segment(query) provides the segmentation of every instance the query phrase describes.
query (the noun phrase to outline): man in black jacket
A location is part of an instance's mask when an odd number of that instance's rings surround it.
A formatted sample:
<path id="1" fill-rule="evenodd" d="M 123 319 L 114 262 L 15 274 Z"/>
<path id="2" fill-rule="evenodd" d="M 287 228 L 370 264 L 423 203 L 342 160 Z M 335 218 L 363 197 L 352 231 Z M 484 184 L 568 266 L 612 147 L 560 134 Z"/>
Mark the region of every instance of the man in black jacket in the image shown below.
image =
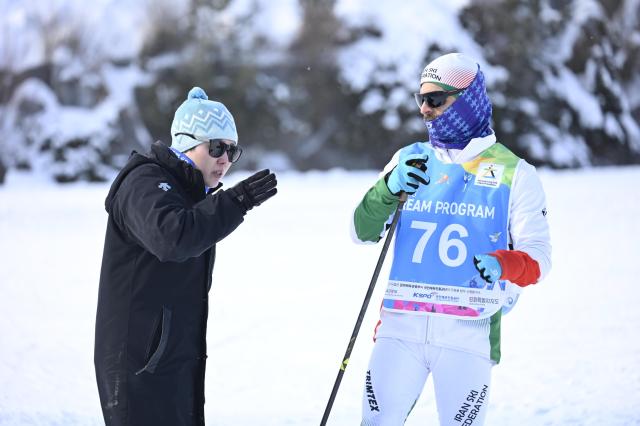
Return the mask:
<path id="1" fill-rule="evenodd" d="M 109 215 L 101 271 L 96 324 L 94 361 L 103 415 L 107 426 L 204 426 L 204 387 L 208 298 L 215 255 L 215 244 L 239 227 L 246 212 L 276 194 L 276 177 L 267 170 L 260 171 L 229 189 L 216 191 L 221 185 L 220 180 L 241 154 L 233 117 L 222 103 L 209 101 L 203 90 L 195 87 L 176 112 L 171 129 L 172 141 L 171 148 L 155 142 L 149 155 L 134 153 L 113 183 L 105 203 Z"/>

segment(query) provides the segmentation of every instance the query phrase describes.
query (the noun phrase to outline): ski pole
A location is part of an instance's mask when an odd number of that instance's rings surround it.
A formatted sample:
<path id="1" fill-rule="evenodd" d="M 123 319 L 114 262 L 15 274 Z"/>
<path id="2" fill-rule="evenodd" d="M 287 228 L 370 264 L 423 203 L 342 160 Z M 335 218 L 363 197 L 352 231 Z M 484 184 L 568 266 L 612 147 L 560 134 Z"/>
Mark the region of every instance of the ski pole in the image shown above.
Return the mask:
<path id="1" fill-rule="evenodd" d="M 325 426 L 329 416 L 343 376 L 351 355 L 360 328 L 362 323 L 378 277 L 396 227 L 399 219 L 400 213 L 407 198 L 407 193 L 401 192 L 400 197 L 400 201 L 396 209 L 388 232 L 379 257 L 370 283 L 364 300 L 359 313 L 355 326 L 350 339 L 342 362 L 339 369 L 332 391 L 321 421 L 321 426 Z"/>

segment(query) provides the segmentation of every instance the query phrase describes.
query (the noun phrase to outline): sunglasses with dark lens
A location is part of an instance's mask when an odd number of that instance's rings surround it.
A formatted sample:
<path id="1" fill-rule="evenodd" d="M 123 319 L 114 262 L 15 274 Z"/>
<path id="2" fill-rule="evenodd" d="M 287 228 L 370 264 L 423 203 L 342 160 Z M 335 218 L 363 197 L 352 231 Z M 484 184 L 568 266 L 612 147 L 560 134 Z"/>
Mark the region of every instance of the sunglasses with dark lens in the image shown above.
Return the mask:
<path id="1" fill-rule="evenodd" d="M 436 91 L 424 93 L 414 93 L 414 97 L 417 104 L 420 109 L 425 101 L 430 108 L 436 108 L 441 106 L 445 104 L 447 97 L 458 94 L 465 90 L 465 88 L 462 89 L 460 89 L 449 91 Z"/>
<path id="2" fill-rule="evenodd" d="M 209 143 L 209 155 L 214 158 L 218 158 L 222 156 L 225 152 L 228 152 L 228 158 L 231 163 L 234 163 L 238 161 L 243 151 L 240 146 L 226 143 L 223 139 L 209 139 L 198 137 L 192 134 L 188 133 L 179 132 L 174 134 L 174 136 L 184 135 L 196 140 Z"/>

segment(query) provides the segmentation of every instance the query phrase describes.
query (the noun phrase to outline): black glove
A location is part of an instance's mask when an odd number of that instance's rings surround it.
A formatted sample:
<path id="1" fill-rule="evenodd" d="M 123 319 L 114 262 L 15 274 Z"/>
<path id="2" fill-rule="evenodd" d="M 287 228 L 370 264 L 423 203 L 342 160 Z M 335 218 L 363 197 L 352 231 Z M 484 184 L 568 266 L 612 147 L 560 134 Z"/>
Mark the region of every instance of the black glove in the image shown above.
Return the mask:
<path id="1" fill-rule="evenodd" d="M 258 206 L 263 202 L 273 196 L 277 193 L 276 185 L 277 181 L 274 173 L 271 173 L 269 169 L 264 169 L 241 181 L 234 186 L 225 191 L 232 197 L 232 199 L 247 211 L 251 210 L 253 207 Z"/>

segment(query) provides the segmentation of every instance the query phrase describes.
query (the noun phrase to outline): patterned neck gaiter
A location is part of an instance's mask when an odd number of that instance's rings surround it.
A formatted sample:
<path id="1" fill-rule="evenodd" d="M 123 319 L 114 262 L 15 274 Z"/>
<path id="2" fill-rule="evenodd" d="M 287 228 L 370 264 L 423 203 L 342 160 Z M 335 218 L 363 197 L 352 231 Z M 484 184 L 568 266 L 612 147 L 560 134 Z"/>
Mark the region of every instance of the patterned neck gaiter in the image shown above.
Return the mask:
<path id="1" fill-rule="evenodd" d="M 490 135 L 494 131 L 489 127 L 492 113 L 492 106 L 486 91 L 484 76 L 479 69 L 476 76 L 471 84 L 443 114 L 434 120 L 425 122 L 428 131 L 429 141 L 435 147 L 450 149 L 464 149 L 471 139 Z"/>

